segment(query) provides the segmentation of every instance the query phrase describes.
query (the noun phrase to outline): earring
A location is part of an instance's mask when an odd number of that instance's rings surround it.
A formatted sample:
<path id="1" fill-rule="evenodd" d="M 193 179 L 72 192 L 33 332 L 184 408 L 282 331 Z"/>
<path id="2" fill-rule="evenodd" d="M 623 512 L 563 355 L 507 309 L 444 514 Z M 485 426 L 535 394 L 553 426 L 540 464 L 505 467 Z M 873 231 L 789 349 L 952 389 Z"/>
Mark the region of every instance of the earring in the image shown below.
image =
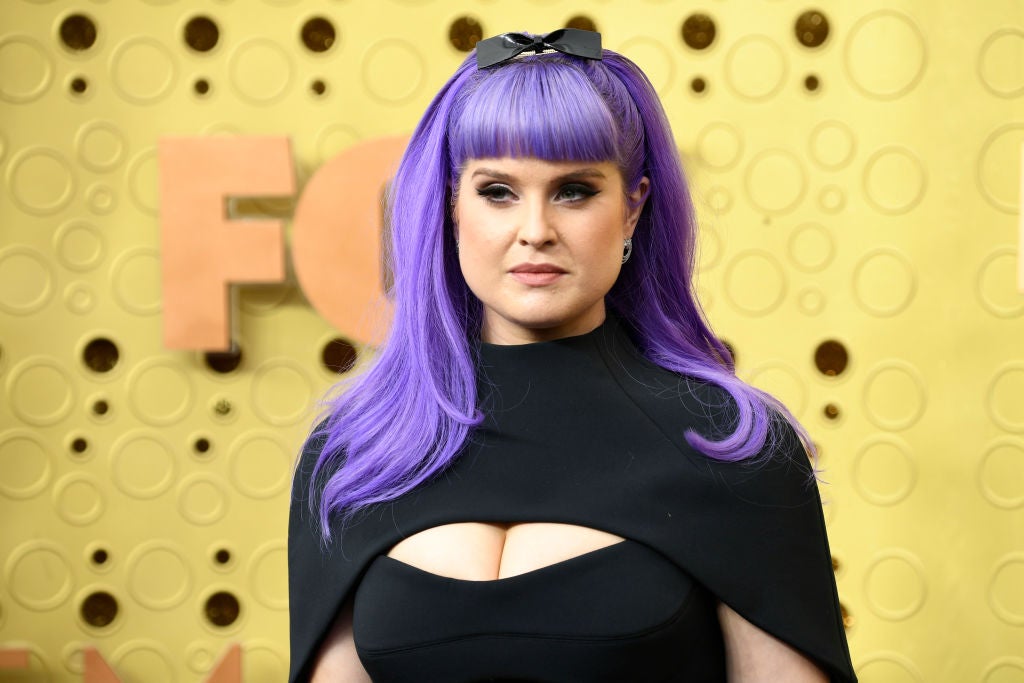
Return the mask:
<path id="1" fill-rule="evenodd" d="M 455 245 L 456 253 L 459 254 L 460 252 L 460 245 L 459 241 L 455 241 Z"/>
<path id="2" fill-rule="evenodd" d="M 627 237 L 624 241 L 624 253 L 622 257 L 622 263 L 625 264 L 629 259 L 631 255 L 632 251 L 632 239 Z"/>

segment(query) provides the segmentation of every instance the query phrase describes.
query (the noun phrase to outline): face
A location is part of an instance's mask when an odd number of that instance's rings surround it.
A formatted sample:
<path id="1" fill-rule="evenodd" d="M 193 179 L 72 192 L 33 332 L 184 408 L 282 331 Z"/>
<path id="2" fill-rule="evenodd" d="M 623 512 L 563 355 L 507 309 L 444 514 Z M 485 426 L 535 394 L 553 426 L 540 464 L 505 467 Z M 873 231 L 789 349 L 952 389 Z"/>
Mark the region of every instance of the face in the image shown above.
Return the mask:
<path id="1" fill-rule="evenodd" d="M 632 195 L 625 195 L 621 173 L 612 162 L 550 162 L 529 158 L 488 158 L 468 161 L 460 177 L 454 211 L 455 232 L 462 271 L 468 286 L 484 305 L 482 341 L 499 344 L 519 344 L 583 334 L 599 326 L 605 318 L 604 298 L 620 273 L 624 239 L 632 236 L 650 182 L 645 177 Z"/>

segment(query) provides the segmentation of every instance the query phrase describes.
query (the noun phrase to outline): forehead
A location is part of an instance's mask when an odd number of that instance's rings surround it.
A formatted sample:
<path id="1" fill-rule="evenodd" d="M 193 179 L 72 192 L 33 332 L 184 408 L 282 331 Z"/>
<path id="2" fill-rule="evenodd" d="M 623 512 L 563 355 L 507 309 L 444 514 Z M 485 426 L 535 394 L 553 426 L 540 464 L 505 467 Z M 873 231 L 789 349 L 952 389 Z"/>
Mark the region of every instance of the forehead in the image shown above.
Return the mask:
<path id="1" fill-rule="evenodd" d="M 571 176 L 613 181 L 622 180 L 617 165 L 609 161 L 598 162 L 590 161 L 549 161 L 532 157 L 487 157 L 467 160 L 463 167 L 460 180 L 466 180 L 481 176 L 501 177 L 523 181 L 549 181 Z"/>

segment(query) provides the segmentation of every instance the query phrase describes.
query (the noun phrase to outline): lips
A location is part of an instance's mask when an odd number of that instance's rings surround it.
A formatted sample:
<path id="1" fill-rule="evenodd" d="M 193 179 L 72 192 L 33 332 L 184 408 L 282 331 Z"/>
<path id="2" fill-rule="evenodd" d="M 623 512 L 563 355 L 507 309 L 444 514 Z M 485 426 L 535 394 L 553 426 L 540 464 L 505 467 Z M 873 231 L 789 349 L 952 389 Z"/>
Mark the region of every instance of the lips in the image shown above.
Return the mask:
<path id="1" fill-rule="evenodd" d="M 556 281 L 566 274 L 565 270 L 553 264 L 537 263 L 524 263 L 514 266 L 510 271 L 511 276 L 521 283 L 530 286 L 542 286 L 550 284 Z"/>

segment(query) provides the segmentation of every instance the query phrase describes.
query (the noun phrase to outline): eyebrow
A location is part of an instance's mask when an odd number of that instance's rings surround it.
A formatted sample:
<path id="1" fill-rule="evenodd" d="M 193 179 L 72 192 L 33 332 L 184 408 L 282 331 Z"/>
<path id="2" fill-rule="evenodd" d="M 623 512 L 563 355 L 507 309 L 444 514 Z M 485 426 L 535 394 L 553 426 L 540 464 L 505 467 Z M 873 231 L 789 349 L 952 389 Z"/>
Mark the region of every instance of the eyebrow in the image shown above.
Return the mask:
<path id="1" fill-rule="evenodd" d="M 562 182 L 575 179 L 588 178 L 606 178 L 605 174 L 595 167 L 585 167 L 587 168 L 578 169 L 557 177 L 553 180 L 556 182 Z M 480 175 L 491 177 L 498 180 L 509 182 L 516 180 L 516 176 L 497 170 L 484 167 L 476 169 L 472 174 L 470 178 L 474 178 Z"/>

